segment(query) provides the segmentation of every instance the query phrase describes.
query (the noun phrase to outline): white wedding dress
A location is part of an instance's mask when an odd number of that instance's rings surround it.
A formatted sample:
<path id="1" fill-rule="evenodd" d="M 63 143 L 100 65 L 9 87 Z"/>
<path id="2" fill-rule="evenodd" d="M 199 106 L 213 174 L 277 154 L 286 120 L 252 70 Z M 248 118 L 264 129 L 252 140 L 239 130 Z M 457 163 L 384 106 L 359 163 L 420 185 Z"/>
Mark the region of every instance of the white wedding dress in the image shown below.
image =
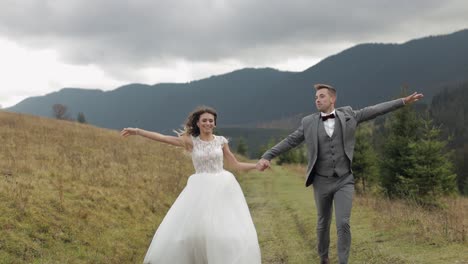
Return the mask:
<path id="1" fill-rule="evenodd" d="M 144 263 L 159 264 L 261 264 L 260 251 L 256 231 L 243 193 L 233 174 L 223 169 L 223 145 L 228 143 L 223 136 L 215 136 L 212 141 L 204 141 L 197 137 L 192 137 L 193 142 L 192 159 L 196 173 L 189 177 L 187 185 L 169 210 L 156 232 L 145 257 Z"/>

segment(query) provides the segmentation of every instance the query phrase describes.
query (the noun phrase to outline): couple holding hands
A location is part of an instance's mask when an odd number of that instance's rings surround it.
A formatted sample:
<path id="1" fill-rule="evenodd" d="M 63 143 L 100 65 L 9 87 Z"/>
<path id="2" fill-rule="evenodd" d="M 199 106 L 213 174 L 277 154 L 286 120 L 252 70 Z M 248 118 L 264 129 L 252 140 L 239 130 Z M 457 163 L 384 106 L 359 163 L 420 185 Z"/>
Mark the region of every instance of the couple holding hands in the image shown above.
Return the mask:
<path id="1" fill-rule="evenodd" d="M 276 145 L 265 152 L 257 163 L 239 162 L 231 152 L 225 137 L 212 134 L 217 122 L 217 114 L 214 109 L 207 107 L 198 108 L 188 116 L 184 131 L 178 136 L 170 136 L 135 128 L 126 128 L 121 131 L 122 136 L 138 135 L 161 142 L 182 147 L 191 153 L 195 173 L 189 177 L 187 184 L 167 213 L 155 234 L 144 259 L 144 263 L 163 264 L 261 264 L 261 257 L 257 234 L 243 193 L 233 174 L 225 170 L 223 165 L 224 161 L 232 168 L 245 171 L 255 169 L 262 171 L 268 168 L 272 159 L 304 142 L 308 152 L 308 163 L 305 186 L 313 186 L 317 215 L 317 230 L 318 252 L 322 263 L 329 263 L 330 226 L 333 207 L 335 212 L 338 239 L 337 244 L 339 264 L 348 263 L 351 241 L 350 220 L 354 187 L 354 177 L 351 170 L 355 141 L 355 131 L 358 124 L 415 102 L 422 98 L 422 94 L 414 93 L 406 97 L 355 110 L 348 106 L 335 109 L 337 93 L 334 87 L 324 84 L 315 84 L 315 102 L 318 112 L 304 117 L 297 129 Z"/>

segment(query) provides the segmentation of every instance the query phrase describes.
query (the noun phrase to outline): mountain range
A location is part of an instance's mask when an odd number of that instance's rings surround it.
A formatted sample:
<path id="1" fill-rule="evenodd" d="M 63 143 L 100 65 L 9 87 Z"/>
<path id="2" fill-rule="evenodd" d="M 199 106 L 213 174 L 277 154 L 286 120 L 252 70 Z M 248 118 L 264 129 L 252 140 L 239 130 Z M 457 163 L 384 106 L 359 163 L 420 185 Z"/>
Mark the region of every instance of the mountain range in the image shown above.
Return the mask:
<path id="1" fill-rule="evenodd" d="M 266 124 L 285 123 L 277 121 L 302 116 L 315 111 L 313 83 L 325 83 L 333 85 L 338 91 L 338 106 L 351 105 L 354 109 L 388 100 L 400 96 L 402 87 L 407 86 L 409 91 L 417 91 L 425 94 L 426 101 L 430 100 L 444 85 L 468 80 L 468 28 L 448 35 L 432 36 L 413 40 L 400 44 L 384 44 L 376 43 L 360 44 L 328 57 L 302 72 L 285 72 L 270 68 L 245 68 L 225 74 L 185 83 L 161 83 L 153 85 L 139 84 L 129 84 L 110 91 L 68 88 L 42 96 L 28 98 L 14 106 L 6 109 L 8 111 L 53 117 L 52 107 L 55 103 L 68 106 L 69 114 L 73 117 L 79 112 L 84 113 L 88 123 L 102 127 L 117 129 L 130 126 L 165 132 L 180 128 L 188 113 L 200 104 L 215 107 L 219 113 L 218 127 L 253 127 Z"/>

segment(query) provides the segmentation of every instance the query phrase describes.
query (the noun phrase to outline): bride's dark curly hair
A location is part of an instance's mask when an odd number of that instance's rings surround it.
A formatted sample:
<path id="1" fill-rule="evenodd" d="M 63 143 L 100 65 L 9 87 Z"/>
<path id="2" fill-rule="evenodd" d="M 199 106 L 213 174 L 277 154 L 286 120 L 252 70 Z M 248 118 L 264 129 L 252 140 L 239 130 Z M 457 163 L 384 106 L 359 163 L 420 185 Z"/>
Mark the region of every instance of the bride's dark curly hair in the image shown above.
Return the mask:
<path id="1" fill-rule="evenodd" d="M 197 123 L 199 120 L 201 115 L 205 113 L 208 113 L 213 115 L 215 124 L 216 126 L 217 115 L 216 110 L 210 107 L 206 106 L 199 106 L 192 112 L 188 116 L 184 126 L 184 130 L 182 134 L 186 134 L 194 136 L 199 136 L 200 134 L 200 130 L 198 126 L 197 127 Z"/>

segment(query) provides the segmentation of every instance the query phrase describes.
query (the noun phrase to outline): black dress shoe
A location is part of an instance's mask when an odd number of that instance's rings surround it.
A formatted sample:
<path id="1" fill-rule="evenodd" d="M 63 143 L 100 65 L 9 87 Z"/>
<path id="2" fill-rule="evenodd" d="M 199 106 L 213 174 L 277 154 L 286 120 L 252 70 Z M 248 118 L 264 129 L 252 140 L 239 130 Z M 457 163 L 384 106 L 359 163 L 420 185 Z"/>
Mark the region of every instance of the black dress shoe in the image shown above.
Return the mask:
<path id="1" fill-rule="evenodd" d="M 330 262 L 328 257 L 325 257 L 321 259 L 320 264 L 329 264 Z"/>

